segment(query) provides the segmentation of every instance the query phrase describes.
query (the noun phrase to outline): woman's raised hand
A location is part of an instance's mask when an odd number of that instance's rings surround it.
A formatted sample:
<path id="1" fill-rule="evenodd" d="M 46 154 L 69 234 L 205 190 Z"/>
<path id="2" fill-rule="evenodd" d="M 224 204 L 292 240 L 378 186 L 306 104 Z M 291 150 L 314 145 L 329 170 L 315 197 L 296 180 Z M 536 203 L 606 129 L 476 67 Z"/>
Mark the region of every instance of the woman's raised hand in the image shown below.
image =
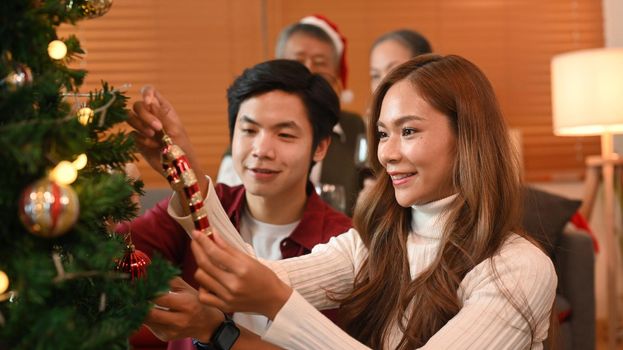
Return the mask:
<path id="1" fill-rule="evenodd" d="M 272 320 L 291 295 L 292 289 L 277 277 L 275 273 L 266 266 L 248 255 L 231 247 L 215 232 L 209 237 L 202 233 L 195 231 L 193 235 L 194 239 L 191 245 L 198 267 L 195 278 L 200 285 L 199 294 L 199 300 L 208 305 L 213 306 L 225 312 L 248 312 L 262 314 Z"/>

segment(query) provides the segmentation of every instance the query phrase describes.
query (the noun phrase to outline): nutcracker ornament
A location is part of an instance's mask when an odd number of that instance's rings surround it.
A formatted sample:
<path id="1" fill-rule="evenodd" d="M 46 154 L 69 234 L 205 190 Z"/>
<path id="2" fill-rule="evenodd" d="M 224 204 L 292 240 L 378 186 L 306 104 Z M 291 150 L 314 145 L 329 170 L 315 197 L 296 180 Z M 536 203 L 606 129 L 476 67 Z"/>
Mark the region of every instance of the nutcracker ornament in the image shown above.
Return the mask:
<path id="1" fill-rule="evenodd" d="M 206 210 L 203 205 L 203 198 L 197 180 L 196 176 L 189 163 L 188 159 L 182 149 L 178 146 L 174 144 L 169 136 L 163 133 L 162 140 L 164 144 L 161 155 L 161 159 L 164 175 L 167 179 L 174 190 L 184 197 L 192 218 L 195 229 L 210 235 L 208 219 Z"/>

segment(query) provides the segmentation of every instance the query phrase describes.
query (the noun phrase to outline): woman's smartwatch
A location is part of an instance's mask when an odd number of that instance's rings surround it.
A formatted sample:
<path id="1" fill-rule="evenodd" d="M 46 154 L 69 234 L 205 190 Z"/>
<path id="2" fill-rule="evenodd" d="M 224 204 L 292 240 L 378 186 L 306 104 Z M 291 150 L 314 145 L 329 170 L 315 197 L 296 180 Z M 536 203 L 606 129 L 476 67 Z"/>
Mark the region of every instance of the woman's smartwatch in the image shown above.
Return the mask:
<path id="1" fill-rule="evenodd" d="M 238 338 L 240 334 L 240 330 L 235 324 L 231 317 L 227 314 L 225 314 L 225 319 L 221 325 L 216 329 L 211 338 L 209 343 L 203 343 L 193 338 L 193 343 L 198 350 L 230 350 Z"/>

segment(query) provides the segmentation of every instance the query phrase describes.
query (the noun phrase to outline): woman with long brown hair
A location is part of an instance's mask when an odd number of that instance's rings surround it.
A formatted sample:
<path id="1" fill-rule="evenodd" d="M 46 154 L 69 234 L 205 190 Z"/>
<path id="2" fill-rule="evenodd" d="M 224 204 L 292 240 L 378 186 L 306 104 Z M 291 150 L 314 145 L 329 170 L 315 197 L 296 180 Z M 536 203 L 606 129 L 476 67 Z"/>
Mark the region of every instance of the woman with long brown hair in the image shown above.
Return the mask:
<path id="1" fill-rule="evenodd" d="M 262 264 L 225 243 L 216 235 L 214 241 L 198 235 L 192 247 L 199 266 L 196 276 L 202 287 L 199 296 L 201 301 L 227 312 L 255 312 L 265 315 L 273 321 L 263 339 L 282 347 L 292 349 L 541 349 L 547 334 L 557 280 L 551 260 L 519 229 L 521 200 L 519 171 L 504 121 L 490 83 L 476 66 L 460 56 L 423 55 L 410 60 L 390 73 L 375 92 L 369 128 L 370 150 L 378 155 L 371 163 L 378 180 L 357 208 L 354 217 L 355 227 L 303 257 Z M 339 328 L 323 317 L 317 310 L 339 306 L 344 327 Z"/>

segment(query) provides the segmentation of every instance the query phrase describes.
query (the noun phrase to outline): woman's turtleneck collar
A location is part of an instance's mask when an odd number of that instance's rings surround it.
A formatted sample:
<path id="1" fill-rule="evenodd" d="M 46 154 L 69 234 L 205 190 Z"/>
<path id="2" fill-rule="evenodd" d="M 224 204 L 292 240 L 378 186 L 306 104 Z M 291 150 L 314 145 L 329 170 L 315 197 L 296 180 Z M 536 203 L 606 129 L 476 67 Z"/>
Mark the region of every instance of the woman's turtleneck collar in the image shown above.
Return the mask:
<path id="1" fill-rule="evenodd" d="M 411 229 L 414 234 L 431 239 L 440 239 L 442 234 L 446 219 L 446 209 L 459 194 L 454 194 L 439 200 L 420 205 L 412 205 L 412 212 Z"/>

